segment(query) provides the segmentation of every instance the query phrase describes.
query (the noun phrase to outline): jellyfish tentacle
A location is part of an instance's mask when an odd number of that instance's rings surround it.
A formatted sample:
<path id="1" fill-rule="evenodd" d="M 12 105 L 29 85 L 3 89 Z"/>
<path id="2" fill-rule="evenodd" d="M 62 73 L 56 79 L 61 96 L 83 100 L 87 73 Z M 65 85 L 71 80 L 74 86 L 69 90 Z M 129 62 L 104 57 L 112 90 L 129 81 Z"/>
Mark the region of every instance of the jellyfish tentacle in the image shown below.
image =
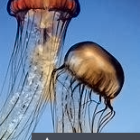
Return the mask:
<path id="1" fill-rule="evenodd" d="M 92 117 L 92 119 L 90 129 L 93 134 L 94 132 L 94 127 L 95 119 L 98 113 L 99 115 L 99 113 L 103 111 L 101 110 L 97 112 L 98 108 L 101 103 L 101 96 L 99 96 L 99 101 L 94 103 L 96 103 L 96 104 Z M 90 117 L 90 114 L 89 115 Z M 91 120 L 91 119 L 90 118 L 90 120 Z M 90 121 L 89 120 L 89 122 L 90 122 Z"/>
<path id="2" fill-rule="evenodd" d="M 101 131 L 107 123 L 111 120 L 112 120 L 115 115 L 115 111 L 114 111 L 112 106 L 111 105 L 110 100 L 105 101 L 106 103 L 105 102 L 106 106 L 105 111 L 108 109 L 110 109 L 110 113 L 109 111 L 104 117 L 100 116 L 98 128 L 98 131 L 96 132 L 101 132 Z"/>
<path id="3" fill-rule="evenodd" d="M 99 134 L 102 130 L 108 123 L 109 122 L 112 120 L 115 115 L 115 111 L 111 111 L 107 113 L 102 119 L 98 127 L 97 133 L 98 132 Z"/>

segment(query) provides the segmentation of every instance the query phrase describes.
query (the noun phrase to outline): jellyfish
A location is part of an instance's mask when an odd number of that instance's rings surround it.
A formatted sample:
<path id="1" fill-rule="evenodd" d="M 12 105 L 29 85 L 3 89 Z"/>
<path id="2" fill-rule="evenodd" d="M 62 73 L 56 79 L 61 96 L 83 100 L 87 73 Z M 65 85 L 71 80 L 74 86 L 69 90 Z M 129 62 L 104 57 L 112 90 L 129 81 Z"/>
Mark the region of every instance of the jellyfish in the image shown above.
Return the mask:
<path id="1" fill-rule="evenodd" d="M 13 139 L 27 139 L 31 137 L 31 134 L 34 130 L 45 107 L 50 100 L 49 89 L 51 74 L 54 68 L 60 63 L 61 57 L 61 52 L 65 37 L 68 26 L 72 18 L 77 17 L 80 11 L 80 6 L 78 0 L 9 0 L 7 7 L 8 14 L 14 17 L 17 21 L 17 30 L 14 47 L 10 58 L 9 63 L 5 77 L 0 92 L 0 139 L 4 139 L 8 140 Z"/>
<path id="2" fill-rule="evenodd" d="M 52 117 L 53 124 L 55 132 L 59 132 L 66 133 L 64 132 L 77 133 L 100 133 L 107 123 L 114 117 L 115 113 L 114 108 L 113 110 L 112 102 L 120 92 L 123 86 L 124 80 L 124 73 L 121 64 L 117 61 L 115 57 L 111 55 L 111 54 L 98 44 L 91 41 L 84 41 L 86 42 L 81 42 L 74 45 L 69 49 L 64 58 L 64 63 L 60 66 L 53 70 L 51 82 L 50 87 L 50 91 L 53 91 L 55 97 L 53 102 L 51 103 Z"/>

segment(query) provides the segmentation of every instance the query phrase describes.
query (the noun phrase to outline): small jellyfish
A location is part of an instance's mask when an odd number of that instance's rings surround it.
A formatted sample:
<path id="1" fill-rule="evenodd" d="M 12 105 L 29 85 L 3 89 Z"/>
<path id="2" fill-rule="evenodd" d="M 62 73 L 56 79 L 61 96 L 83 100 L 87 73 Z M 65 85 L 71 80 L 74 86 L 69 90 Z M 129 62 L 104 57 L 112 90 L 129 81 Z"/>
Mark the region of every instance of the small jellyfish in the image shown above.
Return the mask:
<path id="1" fill-rule="evenodd" d="M 52 111 L 54 131 L 57 132 L 66 132 L 81 133 L 88 132 L 93 133 L 97 133 L 101 132 L 105 125 L 114 117 L 115 113 L 112 104 L 113 99 L 119 94 L 122 88 L 124 81 L 124 73 L 121 65 L 112 55 L 99 45 L 93 42 L 87 42 L 81 42 L 74 45 L 69 50 L 66 54 L 64 60 L 64 64 L 54 70 L 52 74 L 52 78 L 50 87 L 50 91 L 54 91 L 54 100 L 51 105 Z"/>
<path id="2" fill-rule="evenodd" d="M 7 6 L 7 10 L 10 15 L 14 17 L 17 21 L 17 32 L 14 46 L 11 55 L 4 82 L 0 92 L 0 131 L 0 139 L 17 139 L 27 139 L 31 137 L 31 134 L 35 128 L 45 106 L 49 100 L 49 95 L 48 88 L 52 72 L 55 67 L 59 64 L 61 56 L 61 52 L 65 37 L 68 26 L 72 18 L 77 16 L 80 11 L 80 6 L 78 0 L 9 0 Z"/>

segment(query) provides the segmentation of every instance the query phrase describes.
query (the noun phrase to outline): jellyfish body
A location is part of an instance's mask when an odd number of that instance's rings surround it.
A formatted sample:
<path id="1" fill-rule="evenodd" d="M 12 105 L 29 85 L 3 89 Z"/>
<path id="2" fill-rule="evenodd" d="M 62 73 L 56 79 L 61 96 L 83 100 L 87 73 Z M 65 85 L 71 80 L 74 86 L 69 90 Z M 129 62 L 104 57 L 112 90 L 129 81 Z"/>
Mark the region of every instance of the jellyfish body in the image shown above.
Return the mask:
<path id="1" fill-rule="evenodd" d="M 52 82 L 50 87 L 54 90 L 55 96 L 55 101 L 52 105 L 53 112 L 54 116 L 54 127 L 56 132 L 73 132 L 77 133 L 84 132 L 100 132 L 107 123 L 114 117 L 115 113 L 111 104 L 111 100 L 113 100 L 120 92 L 122 88 L 124 81 L 124 73 L 122 68 L 119 62 L 108 52 L 103 48 L 97 44 L 93 42 L 82 42 L 78 43 L 71 47 L 65 56 L 64 60 L 64 64 L 60 67 L 54 70 L 52 77 Z"/>
<path id="2" fill-rule="evenodd" d="M 79 4 L 77 0 L 11 0 L 8 2 L 7 9 L 8 13 L 16 18 L 17 22 L 17 31 L 14 48 L 12 53 L 6 75 L 0 95 L 2 100 L 0 103 L 0 139 L 26 139 L 30 137 L 32 132 L 37 124 L 42 111 L 48 101 L 50 96 L 48 90 L 49 83 L 52 71 L 59 64 L 59 60 L 63 43 L 66 35 L 67 28 L 72 18 L 77 16 L 80 10 Z"/>

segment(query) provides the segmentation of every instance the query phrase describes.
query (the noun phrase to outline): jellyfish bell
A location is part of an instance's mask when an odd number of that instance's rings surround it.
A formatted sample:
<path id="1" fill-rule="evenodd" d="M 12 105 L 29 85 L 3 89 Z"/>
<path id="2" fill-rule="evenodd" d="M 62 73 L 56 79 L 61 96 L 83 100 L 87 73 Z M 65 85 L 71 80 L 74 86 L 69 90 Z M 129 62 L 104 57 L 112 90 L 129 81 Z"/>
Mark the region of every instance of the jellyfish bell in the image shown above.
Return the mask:
<path id="1" fill-rule="evenodd" d="M 113 99 L 114 98 L 117 96 L 122 88 L 124 80 L 124 77 L 123 70 L 119 62 L 110 54 L 104 49 L 100 46 L 95 43 L 89 42 L 83 42 L 73 46 L 68 52 L 66 55 L 64 62 L 65 62 L 65 65 L 71 73 L 73 73 L 77 79 L 83 82 L 91 88 L 93 88 L 96 93 L 99 94 L 105 98 Z"/>
<path id="2" fill-rule="evenodd" d="M 48 88 L 51 76 L 53 70 L 59 63 L 61 57 L 60 56 L 67 29 L 71 19 L 79 14 L 80 10 L 79 2 L 76 0 L 9 0 L 7 6 L 7 10 L 10 15 L 15 17 L 17 21 L 17 32 L 14 46 L 13 51 L 11 55 L 9 64 L 3 85 L 0 94 L 5 100 L 3 100 L 0 110 L 0 139 L 25 139 L 29 138 L 32 132 L 35 128 L 39 119 L 43 109 L 50 99 L 49 100 L 50 94 L 49 96 Z"/>
<path id="3" fill-rule="evenodd" d="M 19 11 L 27 11 L 31 9 L 48 9 L 49 11 L 53 11 L 53 10 L 62 12 L 66 12 L 70 14 L 68 15 L 71 15 L 71 17 L 75 17 L 79 14 L 80 10 L 80 8 L 79 1 L 77 0 L 36 0 L 38 1 L 30 0 L 31 1 L 25 0 L 10 0 L 8 3 L 8 11 L 10 15 L 16 16 Z"/>
<path id="4" fill-rule="evenodd" d="M 122 88 L 124 81 L 124 73 L 121 65 L 112 55 L 99 45 L 93 42 L 81 42 L 72 46 L 68 51 L 65 56 L 64 60 L 64 64 L 60 67 L 54 70 L 53 75 L 53 80 L 52 85 L 56 84 L 58 85 L 57 90 L 54 87 L 54 91 L 56 99 L 56 105 L 54 105 L 54 110 L 58 110 L 55 114 L 56 121 L 55 128 L 58 126 L 56 130 L 58 132 L 100 132 L 107 123 L 114 117 L 115 113 L 111 102 L 120 92 Z M 98 101 L 94 93 L 100 97 Z M 58 93 L 59 88 L 64 91 Z M 100 107 L 99 106 L 102 102 L 102 106 Z M 56 107 L 59 105 L 63 107 Z M 101 107 L 104 105 L 106 106 L 103 108 Z"/>

